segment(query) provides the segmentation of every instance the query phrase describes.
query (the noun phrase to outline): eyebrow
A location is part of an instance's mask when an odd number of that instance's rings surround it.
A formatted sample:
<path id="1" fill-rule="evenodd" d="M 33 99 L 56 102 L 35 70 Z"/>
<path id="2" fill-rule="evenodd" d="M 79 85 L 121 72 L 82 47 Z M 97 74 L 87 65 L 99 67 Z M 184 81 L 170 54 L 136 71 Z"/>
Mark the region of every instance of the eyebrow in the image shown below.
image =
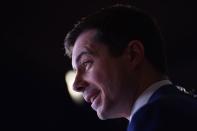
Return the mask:
<path id="1" fill-rule="evenodd" d="M 76 63 L 78 64 L 82 56 L 87 54 L 88 55 L 93 55 L 93 52 L 85 50 L 86 51 L 83 51 L 78 55 L 76 59 Z M 74 67 L 72 68 L 75 70 L 76 70 Z"/>
<path id="2" fill-rule="evenodd" d="M 76 62 L 77 64 L 80 60 L 82 56 L 87 54 L 88 55 L 93 54 L 87 51 L 84 51 L 82 52 L 78 55 L 76 59 Z"/>

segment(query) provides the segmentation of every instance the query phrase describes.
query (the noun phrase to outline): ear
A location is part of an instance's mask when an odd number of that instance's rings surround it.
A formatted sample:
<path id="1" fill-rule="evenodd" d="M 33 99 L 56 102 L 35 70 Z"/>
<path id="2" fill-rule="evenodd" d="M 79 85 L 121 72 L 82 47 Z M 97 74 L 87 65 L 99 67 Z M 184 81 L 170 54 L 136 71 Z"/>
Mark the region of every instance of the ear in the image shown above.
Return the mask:
<path id="1" fill-rule="evenodd" d="M 137 67 L 143 62 L 144 58 L 144 47 L 141 41 L 137 40 L 133 40 L 131 41 L 130 41 L 127 48 L 127 53 L 129 54 L 127 54 L 129 59 L 130 67 L 133 69 Z"/>

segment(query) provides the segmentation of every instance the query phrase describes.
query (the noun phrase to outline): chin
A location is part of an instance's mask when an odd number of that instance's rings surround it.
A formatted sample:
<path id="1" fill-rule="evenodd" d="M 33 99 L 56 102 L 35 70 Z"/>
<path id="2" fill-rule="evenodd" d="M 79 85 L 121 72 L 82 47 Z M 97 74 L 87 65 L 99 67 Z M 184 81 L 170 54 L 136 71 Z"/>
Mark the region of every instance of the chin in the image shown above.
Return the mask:
<path id="1" fill-rule="evenodd" d="M 104 120 L 109 119 L 108 113 L 107 112 L 102 109 L 104 108 L 98 108 L 96 112 L 97 112 L 97 116 L 98 116 L 100 120 Z"/>
<path id="2" fill-rule="evenodd" d="M 100 120 L 104 120 L 109 119 L 106 115 L 102 114 L 99 112 L 97 112 L 97 115 Z"/>
<path id="3" fill-rule="evenodd" d="M 119 116 L 115 115 L 113 115 L 115 114 L 110 111 L 104 110 L 100 108 L 100 109 L 97 110 L 97 116 L 98 116 L 100 120 L 105 120 L 115 118 L 119 118 Z"/>
<path id="4" fill-rule="evenodd" d="M 98 114 L 97 115 L 100 120 L 106 120 L 106 118 Z"/>

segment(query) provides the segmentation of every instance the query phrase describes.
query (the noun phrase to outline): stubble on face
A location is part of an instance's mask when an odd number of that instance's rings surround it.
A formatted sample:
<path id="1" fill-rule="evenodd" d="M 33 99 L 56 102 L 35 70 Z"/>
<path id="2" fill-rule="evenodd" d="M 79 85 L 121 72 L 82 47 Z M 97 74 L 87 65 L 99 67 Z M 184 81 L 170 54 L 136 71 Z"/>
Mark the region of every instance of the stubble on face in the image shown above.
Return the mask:
<path id="1" fill-rule="evenodd" d="M 92 106 L 92 107 L 96 112 L 97 110 L 97 114 L 100 119 L 105 119 L 112 118 L 123 117 L 123 116 L 128 104 L 127 98 L 128 94 L 127 88 L 129 88 L 125 86 L 129 86 L 129 83 L 127 79 L 128 77 L 127 63 L 125 60 L 124 56 L 121 56 L 116 58 L 111 56 L 107 47 L 102 43 L 97 43 L 93 40 L 95 35 L 96 35 L 96 31 L 94 30 L 89 30 L 89 31 L 82 33 L 78 38 L 75 43 L 75 45 L 73 49 L 72 62 L 73 66 L 76 71 L 79 71 L 77 59 L 82 52 L 89 52 L 92 56 L 93 63 L 89 69 L 88 67 L 88 70 L 83 72 L 80 77 L 81 81 L 82 81 L 86 82 L 88 86 L 86 87 L 82 87 L 84 88 L 83 92 L 88 92 L 88 90 L 93 90 L 92 91 L 92 92 L 97 91 L 96 98 L 93 94 L 92 96 L 91 91 L 89 91 L 90 93 L 91 94 L 86 94 L 85 97 L 91 96 L 95 97 L 94 100 L 91 100 Z M 93 99 L 94 98 L 90 98 L 88 99 Z"/>

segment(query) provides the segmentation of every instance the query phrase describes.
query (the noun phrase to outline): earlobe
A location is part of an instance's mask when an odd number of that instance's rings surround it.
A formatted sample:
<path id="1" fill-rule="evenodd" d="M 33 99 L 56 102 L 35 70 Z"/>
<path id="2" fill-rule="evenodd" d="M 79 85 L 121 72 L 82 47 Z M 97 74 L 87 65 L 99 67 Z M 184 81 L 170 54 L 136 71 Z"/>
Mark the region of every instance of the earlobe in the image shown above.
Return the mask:
<path id="1" fill-rule="evenodd" d="M 130 63 L 133 67 L 135 67 L 141 63 L 142 63 L 142 62 L 144 58 L 144 47 L 141 41 L 137 40 L 133 40 L 129 42 L 127 49 L 128 56 Z"/>

